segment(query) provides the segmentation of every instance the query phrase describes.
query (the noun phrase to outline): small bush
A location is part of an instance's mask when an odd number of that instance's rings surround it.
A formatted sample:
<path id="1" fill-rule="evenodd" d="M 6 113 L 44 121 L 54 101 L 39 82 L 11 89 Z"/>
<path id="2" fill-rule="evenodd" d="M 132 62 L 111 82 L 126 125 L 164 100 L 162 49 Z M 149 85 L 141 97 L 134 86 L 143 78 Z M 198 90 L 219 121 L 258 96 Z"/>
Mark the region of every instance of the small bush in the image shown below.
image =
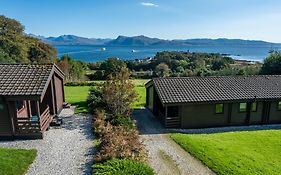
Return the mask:
<path id="1" fill-rule="evenodd" d="M 65 86 L 95 86 L 98 84 L 95 82 L 91 82 L 84 81 L 80 82 L 69 82 L 65 83 Z"/>
<path id="2" fill-rule="evenodd" d="M 136 129 L 132 129 L 124 125 L 122 126 L 113 126 L 108 122 L 106 125 L 105 129 L 102 129 L 102 134 L 100 147 L 96 154 L 94 158 L 94 160 L 98 162 L 103 161 L 109 160 L 113 158 L 129 158 L 135 160 L 145 161 L 146 159 L 146 155 L 142 144 L 140 141 L 138 133 Z"/>
<path id="3" fill-rule="evenodd" d="M 115 115 L 117 116 L 113 116 L 111 120 L 111 124 L 115 126 L 125 125 L 126 126 L 130 128 L 134 128 L 135 126 L 134 122 L 133 121 L 130 117 L 121 115 Z"/>
<path id="4" fill-rule="evenodd" d="M 93 120 L 93 126 L 94 134 L 95 132 L 96 136 L 101 137 L 107 133 L 110 132 L 112 132 L 112 127 L 109 123 L 105 121 L 105 111 L 99 110 L 97 110 L 94 115 Z"/>
<path id="5" fill-rule="evenodd" d="M 87 99 L 87 103 L 91 113 L 94 113 L 95 110 L 101 108 L 105 108 L 106 104 L 103 99 L 102 96 L 102 91 L 96 87 L 91 87 L 90 91 L 89 89 L 89 94 Z"/>
<path id="6" fill-rule="evenodd" d="M 151 168 L 147 165 L 143 163 L 127 159 L 112 159 L 114 160 L 110 160 L 104 163 L 98 164 L 94 164 L 93 166 L 93 170 L 94 174 L 99 175 L 109 174 L 112 175 L 153 175 L 154 173 L 152 168 Z"/>

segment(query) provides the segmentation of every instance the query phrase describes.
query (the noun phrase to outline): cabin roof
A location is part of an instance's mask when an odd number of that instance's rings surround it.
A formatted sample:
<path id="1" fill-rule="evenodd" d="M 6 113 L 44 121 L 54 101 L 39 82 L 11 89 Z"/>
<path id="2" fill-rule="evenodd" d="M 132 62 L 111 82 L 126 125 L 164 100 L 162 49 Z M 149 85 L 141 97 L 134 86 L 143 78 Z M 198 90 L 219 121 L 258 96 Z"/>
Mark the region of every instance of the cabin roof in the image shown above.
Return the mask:
<path id="1" fill-rule="evenodd" d="M 5 96 L 41 96 L 44 92 L 52 74 L 56 71 L 61 75 L 64 75 L 55 64 L 0 64 L 0 95 Z"/>
<path id="2" fill-rule="evenodd" d="M 281 75 L 258 75 L 254 76 L 229 76 L 207 77 L 188 77 L 166 78 L 156 78 L 147 83 L 146 87 L 154 85 L 157 93 L 160 99 L 163 104 L 185 103 L 208 102 L 226 101 L 239 100 L 257 100 L 264 99 L 262 100 L 271 99 L 281 99 Z"/>

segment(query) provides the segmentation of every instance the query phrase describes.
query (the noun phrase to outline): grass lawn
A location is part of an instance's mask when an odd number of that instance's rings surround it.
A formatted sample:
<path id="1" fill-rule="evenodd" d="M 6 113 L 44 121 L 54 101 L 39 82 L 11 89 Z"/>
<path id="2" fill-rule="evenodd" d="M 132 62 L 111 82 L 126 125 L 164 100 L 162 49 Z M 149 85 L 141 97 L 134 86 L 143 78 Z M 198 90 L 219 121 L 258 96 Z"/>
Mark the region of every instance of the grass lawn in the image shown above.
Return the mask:
<path id="1" fill-rule="evenodd" d="M 133 109 L 140 109 L 140 108 L 145 106 L 146 100 L 146 88 L 143 86 L 135 86 L 135 88 L 134 88 L 138 94 L 138 98 L 137 100 L 133 105 Z"/>
<path id="2" fill-rule="evenodd" d="M 179 144 L 184 149 L 200 160 L 218 174 L 224 175 L 226 174 L 261 175 L 275 175 L 280 174 L 281 170 L 281 130 L 268 130 L 266 131 L 252 131 L 234 132 L 210 134 L 171 134 L 171 138 Z"/>
<path id="3" fill-rule="evenodd" d="M 0 174 L 3 175 L 22 175 L 26 173 L 29 167 L 29 166 L 34 160 L 36 156 L 37 152 L 36 150 L 26 150 L 16 149 L 0 148 Z"/>
<path id="4" fill-rule="evenodd" d="M 90 86 L 65 86 L 65 94 L 66 102 L 67 102 L 73 105 L 77 105 L 75 112 L 78 113 L 87 113 L 88 111 L 87 104 L 86 102 Z"/>

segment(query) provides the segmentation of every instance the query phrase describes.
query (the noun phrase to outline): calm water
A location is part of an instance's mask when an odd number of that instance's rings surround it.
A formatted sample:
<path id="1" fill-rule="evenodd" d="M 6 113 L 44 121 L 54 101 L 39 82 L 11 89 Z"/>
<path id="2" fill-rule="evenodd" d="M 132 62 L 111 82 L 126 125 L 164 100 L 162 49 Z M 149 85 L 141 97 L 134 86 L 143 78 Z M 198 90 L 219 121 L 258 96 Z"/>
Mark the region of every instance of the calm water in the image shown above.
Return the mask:
<path id="1" fill-rule="evenodd" d="M 71 46 L 55 46 L 58 51 L 58 55 L 61 56 L 64 54 L 68 54 L 74 58 L 78 60 L 89 62 L 95 62 L 103 60 L 110 57 L 116 57 L 129 60 L 132 59 L 140 59 L 149 57 L 153 57 L 157 52 L 164 51 L 181 51 L 200 52 L 215 53 L 230 54 L 233 58 L 238 59 L 243 59 L 257 61 L 262 61 L 268 55 L 268 51 L 273 48 L 268 46 L 261 47 L 253 46 L 231 46 L 233 47 L 225 46 L 175 46 L 167 47 L 141 46 L 137 47 L 119 46 L 85 46 L 73 45 Z M 280 50 L 281 48 L 274 48 Z M 105 50 L 102 49 L 105 48 Z"/>

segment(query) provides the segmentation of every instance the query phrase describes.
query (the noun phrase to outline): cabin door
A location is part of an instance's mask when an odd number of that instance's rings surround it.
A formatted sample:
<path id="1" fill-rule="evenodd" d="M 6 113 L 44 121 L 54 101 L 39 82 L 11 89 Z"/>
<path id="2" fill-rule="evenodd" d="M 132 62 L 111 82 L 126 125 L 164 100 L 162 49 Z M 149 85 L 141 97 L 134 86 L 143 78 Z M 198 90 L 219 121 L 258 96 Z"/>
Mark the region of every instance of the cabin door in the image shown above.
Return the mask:
<path id="1" fill-rule="evenodd" d="M 269 102 L 263 102 L 263 106 L 262 117 L 262 123 L 265 124 L 269 123 L 269 119 L 270 111 L 271 103 Z"/>

